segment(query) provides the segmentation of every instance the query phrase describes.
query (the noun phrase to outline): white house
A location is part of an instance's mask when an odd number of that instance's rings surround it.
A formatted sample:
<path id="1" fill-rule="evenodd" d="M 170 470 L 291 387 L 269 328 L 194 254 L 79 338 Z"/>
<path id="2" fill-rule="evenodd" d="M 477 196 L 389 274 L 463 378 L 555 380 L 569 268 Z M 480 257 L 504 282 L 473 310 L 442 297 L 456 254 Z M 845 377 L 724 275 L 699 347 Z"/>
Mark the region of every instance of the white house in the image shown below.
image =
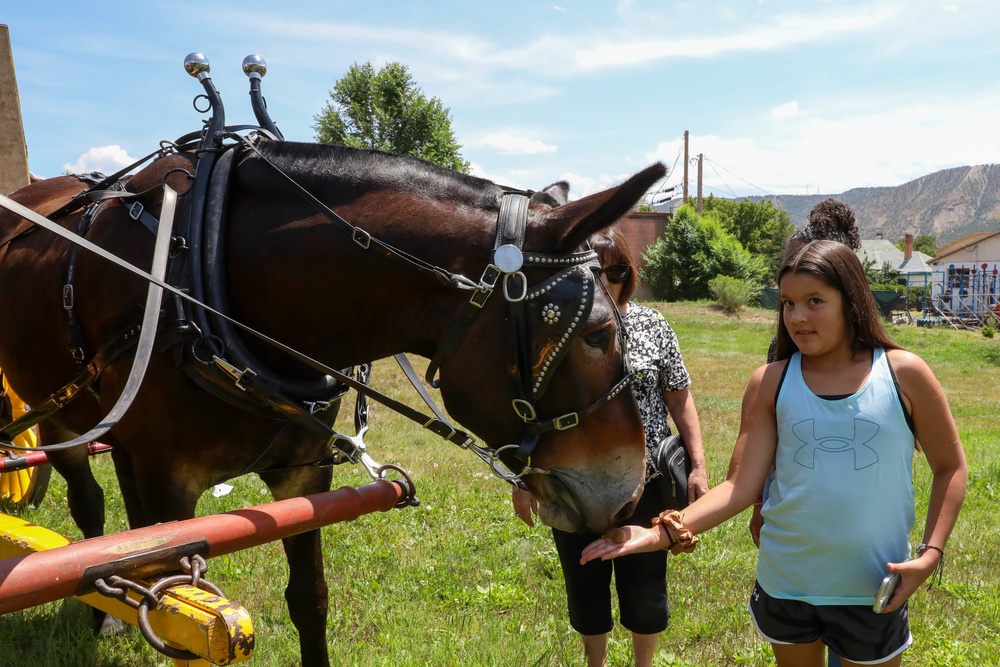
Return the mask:
<path id="1" fill-rule="evenodd" d="M 937 256 L 931 259 L 934 305 L 946 316 L 985 322 L 991 313 L 1000 313 L 1000 239 L 1000 231 L 987 231 L 972 234 L 947 244 L 938 250 Z"/>

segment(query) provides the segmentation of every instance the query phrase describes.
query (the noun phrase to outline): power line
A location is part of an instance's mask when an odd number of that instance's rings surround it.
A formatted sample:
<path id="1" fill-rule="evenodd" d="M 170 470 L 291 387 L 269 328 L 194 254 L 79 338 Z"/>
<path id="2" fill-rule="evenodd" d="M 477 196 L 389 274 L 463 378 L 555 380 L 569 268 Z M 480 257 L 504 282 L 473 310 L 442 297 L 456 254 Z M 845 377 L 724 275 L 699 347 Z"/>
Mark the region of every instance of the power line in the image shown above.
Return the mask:
<path id="1" fill-rule="evenodd" d="M 727 169 L 723 166 L 711 160 L 707 160 L 714 166 L 713 167 L 717 166 L 747 184 L 754 188 L 759 190 L 768 196 L 773 197 L 778 196 L 746 180 Z"/>
<path id="2" fill-rule="evenodd" d="M 712 168 L 714 173 L 718 176 L 728 190 L 732 197 L 737 198 L 736 193 L 730 188 L 728 184 L 718 171 L 715 167 L 716 167 L 715 163 L 711 160 L 707 160 L 709 164 Z"/>
<path id="3" fill-rule="evenodd" d="M 675 157 L 675 161 L 669 170 L 665 179 L 658 189 L 650 195 L 649 200 L 651 203 L 656 195 L 665 189 L 668 181 L 674 175 L 678 163 L 680 159 L 683 148 L 681 144 L 678 150 L 678 154 Z"/>
<path id="4" fill-rule="evenodd" d="M 761 191 L 765 197 L 770 198 L 772 201 L 779 196 L 764 189 L 756 185 L 737 175 L 723 166 L 703 156 L 703 159 L 707 160 L 712 167 L 716 174 L 723 182 L 728 189 L 729 186 L 715 168 L 717 166 L 733 176 L 754 188 Z M 808 216 L 795 215 L 803 223 L 808 222 Z M 730 192 L 733 198 L 741 199 L 734 193 L 730 187 Z M 790 219 L 793 214 L 789 213 Z"/>

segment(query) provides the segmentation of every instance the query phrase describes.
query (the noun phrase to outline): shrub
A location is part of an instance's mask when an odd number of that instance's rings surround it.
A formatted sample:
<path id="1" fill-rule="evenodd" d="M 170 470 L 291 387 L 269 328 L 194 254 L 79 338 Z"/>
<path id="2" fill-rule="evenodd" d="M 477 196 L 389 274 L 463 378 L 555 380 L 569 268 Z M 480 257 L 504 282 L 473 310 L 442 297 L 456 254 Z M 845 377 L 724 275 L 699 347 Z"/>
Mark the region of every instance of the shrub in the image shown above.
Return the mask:
<path id="1" fill-rule="evenodd" d="M 711 294 L 708 284 L 713 276 L 726 275 L 760 286 L 769 270 L 763 259 L 748 252 L 734 235 L 725 230 L 719 221 L 711 216 L 700 216 L 691 205 L 685 205 L 676 213 L 665 234 L 642 253 L 647 265 L 639 275 L 651 288 L 654 298 L 671 301 L 707 299 Z"/>
<path id="2" fill-rule="evenodd" d="M 757 297 L 757 289 L 746 281 L 723 275 L 718 275 L 709 281 L 708 286 L 712 294 L 725 313 L 730 315 L 737 314 L 749 303 Z"/>
<path id="3" fill-rule="evenodd" d="M 996 334 L 997 330 L 994 326 L 987 325 L 983 326 L 980 332 L 983 337 L 992 339 Z"/>

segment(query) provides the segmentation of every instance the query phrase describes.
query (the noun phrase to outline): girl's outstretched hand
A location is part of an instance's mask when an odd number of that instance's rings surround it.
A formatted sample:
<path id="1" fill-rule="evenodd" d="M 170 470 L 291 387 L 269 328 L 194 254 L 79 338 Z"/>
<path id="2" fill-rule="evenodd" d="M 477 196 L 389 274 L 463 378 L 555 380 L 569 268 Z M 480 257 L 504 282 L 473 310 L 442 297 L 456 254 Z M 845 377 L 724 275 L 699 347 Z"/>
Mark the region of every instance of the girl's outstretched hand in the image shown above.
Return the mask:
<path id="1" fill-rule="evenodd" d="M 605 560 L 628 554 L 668 549 L 675 554 L 694 551 L 699 539 L 683 526 L 683 514 L 674 510 L 668 510 L 653 518 L 652 527 L 647 529 L 639 526 L 628 526 L 613 529 L 584 549 L 581 555 L 581 564 L 597 558 Z"/>
<path id="2" fill-rule="evenodd" d="M 584 549 L 581 555 L 581 565 L 598 558 L 606 560 L 633 553 L 648 552 L 663 549 L 666 544 L 666 540 L 661 544 L 662 531 L 656 526 L 649 528 L 644 528 L 640 526 L 625 526 L 610 530 L 604 536 L 593 542 Z"/>

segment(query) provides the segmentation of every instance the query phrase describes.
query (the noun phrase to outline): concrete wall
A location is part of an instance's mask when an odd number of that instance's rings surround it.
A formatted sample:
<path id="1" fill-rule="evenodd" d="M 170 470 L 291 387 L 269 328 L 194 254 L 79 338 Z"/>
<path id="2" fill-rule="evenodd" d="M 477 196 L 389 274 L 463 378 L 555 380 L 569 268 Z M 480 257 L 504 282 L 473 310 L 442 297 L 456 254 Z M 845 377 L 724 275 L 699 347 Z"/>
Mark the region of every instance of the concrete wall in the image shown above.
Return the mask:
<path id="1" fill-rule="evenodd" d="M 30 180 L 27 157 L 27 152 L 20 109 L 18 92 L 8 26 L 0 24 L 0 193 L 7 194 L 28 184 Z"/>

